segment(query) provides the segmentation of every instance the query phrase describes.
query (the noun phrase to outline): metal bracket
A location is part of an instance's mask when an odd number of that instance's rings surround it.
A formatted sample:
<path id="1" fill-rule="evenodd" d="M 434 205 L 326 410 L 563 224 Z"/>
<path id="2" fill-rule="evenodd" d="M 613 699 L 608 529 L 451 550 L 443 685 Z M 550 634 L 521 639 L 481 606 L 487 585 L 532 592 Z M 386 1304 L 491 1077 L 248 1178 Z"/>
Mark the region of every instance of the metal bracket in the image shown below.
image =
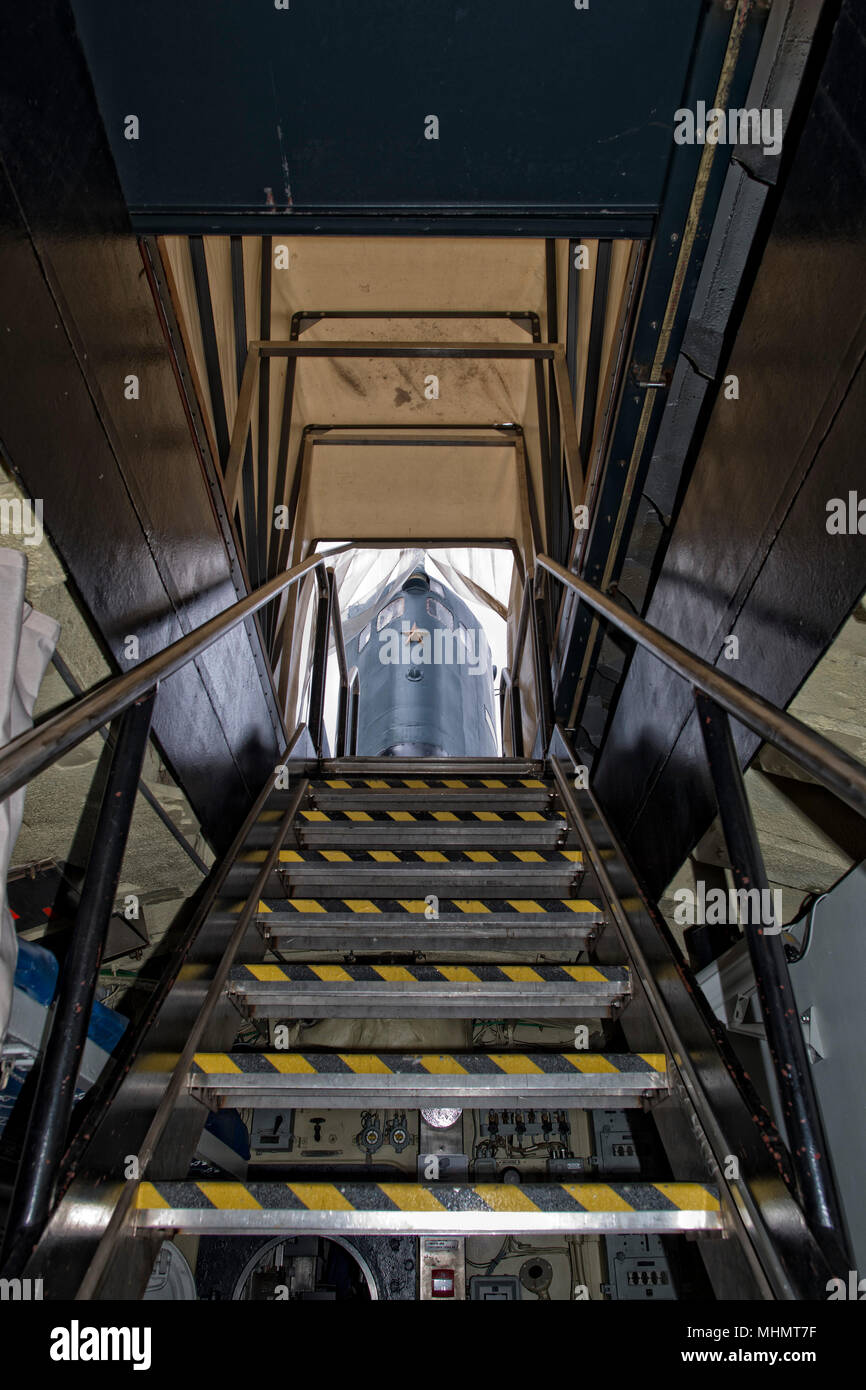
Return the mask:
<path id="1" fill-rule="evenodd" d="M 825 1058 L 827 1054 L 826 1045 L 823 1040 L 819 1024 L 819 1016 L 814 1006 L 810 1006 L 800 1014 L 804 1038 L 806 1043 L 810 1060 L 813 1065 Z"/>

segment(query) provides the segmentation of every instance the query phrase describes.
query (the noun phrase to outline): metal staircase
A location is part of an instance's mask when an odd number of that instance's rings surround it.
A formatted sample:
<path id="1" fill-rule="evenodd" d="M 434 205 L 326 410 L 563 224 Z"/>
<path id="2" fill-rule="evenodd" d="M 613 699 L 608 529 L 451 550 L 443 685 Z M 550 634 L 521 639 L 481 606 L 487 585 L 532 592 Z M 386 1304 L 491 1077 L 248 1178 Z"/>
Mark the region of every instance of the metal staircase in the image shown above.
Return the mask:
<path id="1" fill-rule="evenodd" d="M 105 928 L 112 909 L 156 684 L 315 568 L 328 591 L 318 556 L 288 571 L 165 651 L 81 698 L 0 753 L 0 797 L 8 795 L 106 721 L 119 717 L 118 736 L 79 914 L 7 1223 L 3 1277 L 44 1279 L 50 1299 L 141 1298 L 164 1238 L 173 1234 L 450 1238 L 544 1232 L 561 1238 L 694 1235 L 716 1299 L 820 1298 L 847 1258 L 800 1031 L 785 1013 L 785 962 L 778 936 L 745 927 L 796 1144 L 788 1151 L 745 1076 L 663 921 L 645 898 L 561 727 L 544 736 L 544 757 L 459 760 L 323 757 L 325 625 L 317 635 L 309 726 L 299 726 L 227 852 L 179 921 L 143 1007 L 127 1030 L 112 1063 L 70 1125 L 72 1094 Z M 203 1133 L 210 1111 L 324 1112 L 360 1111 L 374 1152 L 378 1111 L 391 1111 L 404 1149 L 414 1113 L 458 1108 L 486 1121 L 489 1141 L 498 1114 L 520 1135 L 531 1122 L 549 1159 L 514 1182 L 490 1158 L 491 1144 L 466 1153 L 445 1144 L 421 1114 L 416 1165 L 394 1176 L 317 1166 L 310 1175 L 233 1157 L 202 1173 Z M 695 687 L 710 766 L 739 885 L 760 887 L 764 874 L 725 710 L 799 762 L 859 811 L 866 800 L 866 773 L 846 755 L 540 556 L 540 563 Z M 568 1149 L 566 1116 L 595 1111 L 647 1113 L 656 1140 L 649 1156 L 627 1173 Z M 306 1044 L 296 1028 L 313 1020 L 400 1020 L 413 1027 L 413 1046 Z M 497 1021 L 502 1041 L 486 1046 L 481 1032 L 446 1052 L 431 1031 L 444 1020 Z M 528 1016 L 556 1033 L 556 1042 L 529 1047 L 509 1029 Z M 351 701 L 352 676 L 340 671 L 344 714 Z M 327 602 L 316 622 L 333 622 Z"/>
<path id="2" fill-rule="evenodd" d="M 632 985 L 625 951 L 617 964 L 598 964 L 595 947 L 610 924 L 599 887 L 544 764 L 506 759 L 462 765 L 391 761 L 379 768 L 362 759 L 322 764 L 294 790 L 271 794 L 229 871 L 211 922 L 225 923 L 264 877 L 265 889 L 253 918 L 259 939 L 243 945 L 229 971 L 222 999 L 184 1075 L 184 1090 L 204 1107 L 349 1109 L 460 1107 L 539 1112 L 551 1134 L 556 1110 L 647 1107 L 668 1095 L 665 1051 L 606 1054 L 585 1049 L 492 1052 L 480 1047 L 459 1054 L 264 1050 L 226 1051 L 245 1019 L 351 1018 L 564 1019 L 572 1023 L 615 1019 L 630 1004 Z M 498 1182 L 319 1182 L 255 1180 L 242 1182 L 187 1181 L 182 1162 L 171 1178 L 141 1184 L 131 1220 L 135 1232 L 243 1233 L 496 1233 L 531 1230 L 586 1234 L 721 1231 L 722 1215 L 718 1192 L 709 1182 L 642 1181 L 505 1184 Z M 146 1054 L 143 1069 L 157 1082 Z"/>

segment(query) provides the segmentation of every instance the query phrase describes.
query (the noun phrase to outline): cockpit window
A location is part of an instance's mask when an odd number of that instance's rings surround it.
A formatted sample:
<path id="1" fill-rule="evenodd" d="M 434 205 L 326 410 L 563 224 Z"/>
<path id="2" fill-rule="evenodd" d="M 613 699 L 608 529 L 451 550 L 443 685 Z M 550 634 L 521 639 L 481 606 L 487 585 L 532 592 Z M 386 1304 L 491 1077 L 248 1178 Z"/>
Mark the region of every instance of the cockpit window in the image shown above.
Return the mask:
<path id="1" fill-rule="evenodd" d="M 379 613 L 376 620 L 376 627 L 377 631 L 381 631 L 385 626 L 391 623 L 402 615 L 404 611 L 404 598 L 398 597 L 384 607 Z"/>
<path id="2" fill-rule="evenodd" d="M 365 647 L 370 639 L 372 631 L 372 624 L 368 623 L 361 633 L 359 639 L 359 654 Z"/>
<path id="3" fill-rule="evenodd" d="M 432 596 L 428 596 L 426 603 L 427 613 L 435 620 L 448 629 L 453 629 L 454 621 L 451 610 Z"/>

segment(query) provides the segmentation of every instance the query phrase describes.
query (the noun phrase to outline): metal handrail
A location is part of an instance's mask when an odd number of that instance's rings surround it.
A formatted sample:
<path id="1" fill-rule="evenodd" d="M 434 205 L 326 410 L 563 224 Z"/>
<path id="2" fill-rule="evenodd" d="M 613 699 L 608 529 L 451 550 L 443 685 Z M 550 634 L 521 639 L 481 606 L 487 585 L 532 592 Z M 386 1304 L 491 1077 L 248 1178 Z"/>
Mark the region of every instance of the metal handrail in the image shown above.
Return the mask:
<path id="1" fill-rule="evenodd" d="M 336 733 L 336 757 L 355 757 L 357 752 L 357 742 L 360 684 L 360 676 L 357 666 L 353 666 L 341 680 Z"/>
<path id="2" fill-rule="evenodd" d="M 324 567 L 326 556 L 311 557 L 276 577 L 157 654 L 120 676 L 111 678 L 87 693 L 60 712 L 12 740 L 0 750 L 0 802 L 5 799 L 106 723 L 121 714 L 158 684 L 202 653 L 221 637 L 297 582 L 311 570 Z"/>
<path id="3" fill-rule="evenodd" d="M 543 602 L 535 592 L 535 583 L 533 579 L 530 603 L 530 624 L 532 640 L 532 654 L 537 706 L 537 726 L 540 733 L 542 752 L 548 748 L 553 733 L 554 723 L 553 695 Z"/>
<path id="4" fill-rule="evenodd" d="M 539 612 L 533 571 L 529 569 L 525 579 L 510 668 L 503 668 L 500 678 L 500 711 L 504 749 L 505 717 L 508 708 L 513 755 L 521 758 L 524 754 L 523 716 L 520 688 L 520 674 L 527 634 L 530 633 L 533 672 L 536 700 L 536 724 L 541 736 L 542 749 L 547 749 L 554 726 L 552 690 L 549 674 L 545 637 L 541 629 L 542 618 Z"/>
<path id="5" fill-rule="evenodd" d="M 788 713 L 724 674 L 645 621 L 629 614 L 608 597 L 545 555 L 538 555 L 535 563 L 571 589 L 592 608 L 646 650 L 650 652 L 767 742 L 775 746 L 862 816 L 866 817 L 866 766 Z"/>
<path id="6" fill-rule="evenodd" d="M 129 831 L 154 704 L 161 680 L 175 673 L 252 614 L 314 570 L 319 589 L 310 706 L 310 730 L 317 753 L 321 758 L 329 628 L 333 626 L 341 677 L 342 730 L 338 735 L 341 753 L 357 746 L 358 671 L 348 674 L 333 569 L 325 569 L 325 555 L 306 560 L 272 580 L 164 650 L 123 675 L 109 679 L 33 729 L 14 739 L 0 753 L 0 800 L 16 791 L 103 725 L 120 717 L 118 738 L 90 854 L 70 950 L 63 967 L 55 1012 L 38 1072 L 38 1082 L 4 1237 L 2 1256 L 7 1264 L 27 1257 L 28 1242 L 36 1240 L 47 1219 L 67 1137 L 79 1069 L 91 1017 L 97 976 Z M 252 901 L 257 902 L 262 888 L 256 885 Z"/>
<path id="7" fill-rule="evenodd" d="M 3 1254 L 41 1229 L 47 1216 L 72 1113 L 78 1077 L 88 1033 L 110 912 L 116 896 L 157 690 L 153 685 L 145 696 L 124 710 L 95 830 L 73 931 L 60 976 L 55 1009 L 43 1055 L 4 1233 Z"/>
<path id="8" fill-rule="evenodd" d="M 207 1026 L 224 995 L 229 974 L 283 845 L 289 834 L 309 786 L 308 778 L 300 777 L 293 790 L 274 837 L 265 853 L 254 882 L 246 896 L 224 952 L 209 981 L 206 994 L 170 1074 L 169 1080 L 137 1153 L 140 1174 L 142 1179 L 155 1155 L 166 1126 L 174 1113 Z M 104 1272 L 118 1232 L 134 1204 L 138 1183 L 129 1181 L 124 1186 L 77 1295 L 79 1300 L 89 1300 L 96 1296 L 99 1280 Z"/>
<path id="9" fill-rule="evenodd" d="M 790 715 L 720 672 L 648 623 L 627 613 L 609 598 L 546 556 L 537 556 L 537 564 L 575 592 L 599 614 L 690 683 L 697 703 L 697 712 L 734 877 L 739 890 L 756 894 L 762 906 L 769 891 L 767 876 L 730 727 L 730 715 L 791 758 L 861 815 L 866 815 L 866 767 Z M 787 962 L 780 936 L 781 925 L 765 919 L 762 908 L 757 921 L 748 911 L 743 926 L 787 1129 L 792 1163 L 804 1212 L 813 1230 L 834 1239 L 844 1227 L 803 1033 L 792 1002 L 793 994 Z"/>
<path id="10" fill-rule="evenodd" d="M 139 782 L 138 791 L 196 867 L 205 877 L 210 871 L 209 867 L 190 843 L 142 778 Z M 76 698 L 80 698 L 84 692 L 57 651 L 54 651 L 51 660 L 62 679 Z M 111 736 L 103 726 L 99 731 L 100 737 L 107 742 Z"/>

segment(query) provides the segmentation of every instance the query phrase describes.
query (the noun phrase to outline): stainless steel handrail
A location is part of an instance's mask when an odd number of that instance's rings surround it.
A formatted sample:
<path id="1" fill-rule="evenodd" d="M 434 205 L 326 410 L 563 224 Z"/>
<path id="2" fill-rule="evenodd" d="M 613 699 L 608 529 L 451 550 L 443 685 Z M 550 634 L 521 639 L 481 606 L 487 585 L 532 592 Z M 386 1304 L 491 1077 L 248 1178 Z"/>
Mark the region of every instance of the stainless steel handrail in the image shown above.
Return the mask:
<path id="1" fill-rule="evenodd" d="M 797 719 L 746 687 L 726 676 L 648 623 L 631 615 L 605 595 L 570 572 L 546 555 L 538 555 L 535 563 L 559 580 L 614 626 L 661 660 L 726 711 L 785 754 L 861 815 L 866 816 L 866 767 Z"/>
<path id="2" fill-rule="evenodd" d="M 310 571 L 325 566 L 326 556 L 311 557 L 276 577 L 179 640 L 124 674 L 110 679 L 88 692 L 65 709 L 9 742 L 0 752 L 0 802 L 105 724 L 122 713 L 154 687 L 202 653 L 220 638 L 281 593 L 291 587 Z"/>
<path id="3" fill-rule="evenodd" d="M 575 592 L 599 614 L 682 677 L 692 687 L 735 884 L 747 897 L 754 893 L 761 904 L 769 899 L 769 884 L 729 722 L 731 715 L 785 754 L 861 815 L 866 815 L 866 767 L 790 715 L 723 674 L 654 627 L 620 608 L 615 602 L 546 556 L 537 556 L 537 564 Z M 806 1047 L 796 1010 L 792 1006 L 793 992 L 778 923 L 764 917 L 763 905 L 757 918 L 747 911 L 743 924 L 788 1135 L 792 1163 L 805 1216 L 815 1232 L 834 1243 L 842 1241 L 843 1220 Z"/>

